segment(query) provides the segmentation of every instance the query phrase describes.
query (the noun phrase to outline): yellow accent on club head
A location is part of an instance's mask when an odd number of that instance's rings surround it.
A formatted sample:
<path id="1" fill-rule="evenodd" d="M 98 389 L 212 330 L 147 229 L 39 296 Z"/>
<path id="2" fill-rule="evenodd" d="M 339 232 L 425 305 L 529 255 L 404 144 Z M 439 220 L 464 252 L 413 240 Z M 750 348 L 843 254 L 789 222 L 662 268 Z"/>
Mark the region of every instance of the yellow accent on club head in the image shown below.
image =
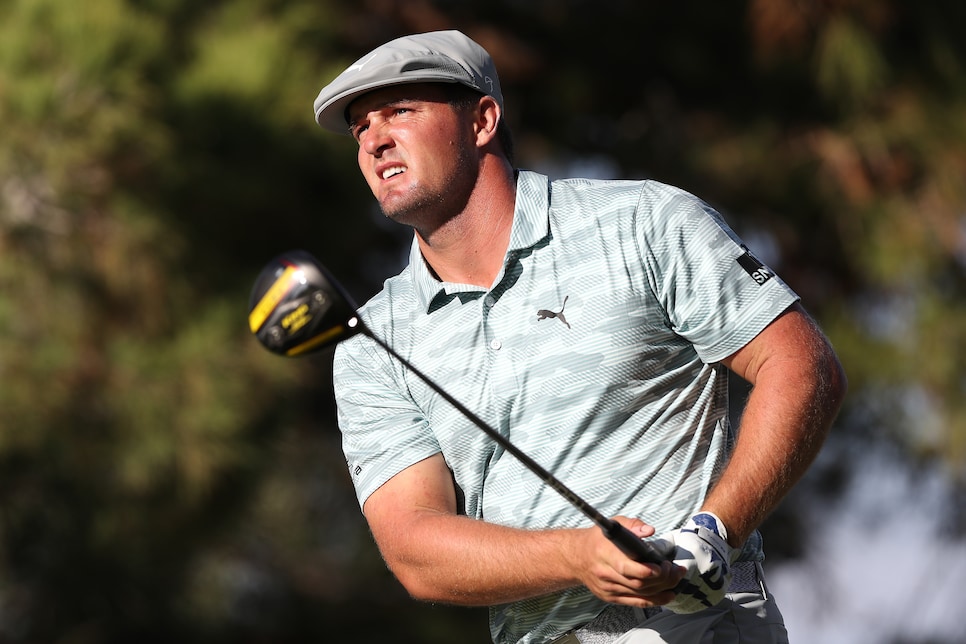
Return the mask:
<path id="1" fill-rule="evenodd" d="M 295 347 L 288 350 L 284 355 L 294 357 L 310 351 L 319 346 L 344 333 L 346 329 L 343 325 L 339 325 L 328 330 Z"/>
<path id="2" fill-rule="evenodd" d="M 298 269 L 292 266 L 288 266 L 284 271 L 280 277 L 276 280 L 252 310 L 249 316 L 249 324 L 252 333 L 256 333 L 262 326 L 292 286 L 292 276 Z"/>

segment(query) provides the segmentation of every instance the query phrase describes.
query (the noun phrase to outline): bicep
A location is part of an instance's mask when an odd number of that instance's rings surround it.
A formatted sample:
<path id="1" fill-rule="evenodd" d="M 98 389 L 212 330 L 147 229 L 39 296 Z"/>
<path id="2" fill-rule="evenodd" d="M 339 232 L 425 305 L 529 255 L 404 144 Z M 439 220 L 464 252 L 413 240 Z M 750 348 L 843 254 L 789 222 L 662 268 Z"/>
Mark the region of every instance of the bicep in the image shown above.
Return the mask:
<path id="1" fill-rule="evenodd" d="M 415 534 L 420 520 L 428 516 L 453 515 L 457 514 L 457 500 L 454 481 L 442 455 L 437 453 L 406 468 L 394 476 L 372 493 L 363 505 L 363 511 L 375 539 L 386 556 L 400 540 Z"/>
<path id="2" fill-rule="evenodd" d="M 803 434 L 827 431 L 843 400 L 847 389 L 846 375 L 831 345 L 817 325 L 799 304 L 795 304 L 772 322 L 754 339 L 723 362 L 730 369 L 753 386 L 745 409 L 740 432 L 752 431 L 756 428 L 773 432 L 776 427 L 784 427 L 789 432 Z"/>
<path id="3" fill-rule="evenodd" d="M 733 372 L 751 384 L 756 385 L 761 377 L 767 374 L 818 374 L 827 364 L 835 359 L 830 346 L 822 333 L 799 303 L 791 306 L 744 346 L 722 362 Z"/>

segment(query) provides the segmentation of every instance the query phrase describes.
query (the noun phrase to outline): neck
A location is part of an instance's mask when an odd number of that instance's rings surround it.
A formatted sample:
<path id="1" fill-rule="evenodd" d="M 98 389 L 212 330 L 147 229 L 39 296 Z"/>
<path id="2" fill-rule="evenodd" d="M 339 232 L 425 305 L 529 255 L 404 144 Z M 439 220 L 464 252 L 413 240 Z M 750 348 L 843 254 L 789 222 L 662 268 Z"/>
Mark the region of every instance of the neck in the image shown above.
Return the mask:
<path id="1" fill-rule="evenodd" d="M 491 287 L 502 267 L 509 243 L 513 220 L 516 188 L 514 172 L 507 162 L 483 166 L 480 178 L 466 206 L 461 212 L 427 234 L 417 230 L 416 235 L 423 256 L 441 281 L 475 285 L 485 288 Z"/>

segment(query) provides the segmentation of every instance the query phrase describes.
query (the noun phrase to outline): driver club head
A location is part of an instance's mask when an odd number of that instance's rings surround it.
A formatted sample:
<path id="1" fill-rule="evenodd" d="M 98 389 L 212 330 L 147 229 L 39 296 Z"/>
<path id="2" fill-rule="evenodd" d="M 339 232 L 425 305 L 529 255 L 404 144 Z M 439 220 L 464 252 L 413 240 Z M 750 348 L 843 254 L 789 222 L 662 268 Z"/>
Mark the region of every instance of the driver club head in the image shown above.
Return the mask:
<path id="1" fill-rule="evenodd" d="M 308 251 L 292 250 L 281 254 L 271 260 L 262 270 L 256 279 L 249 301 L 249 325 L 252 332 L 264 347 L 275 354 L 294 357 L 314 352 L 335 344 L 364 330 L 351 298 L 325 268 Z"/>

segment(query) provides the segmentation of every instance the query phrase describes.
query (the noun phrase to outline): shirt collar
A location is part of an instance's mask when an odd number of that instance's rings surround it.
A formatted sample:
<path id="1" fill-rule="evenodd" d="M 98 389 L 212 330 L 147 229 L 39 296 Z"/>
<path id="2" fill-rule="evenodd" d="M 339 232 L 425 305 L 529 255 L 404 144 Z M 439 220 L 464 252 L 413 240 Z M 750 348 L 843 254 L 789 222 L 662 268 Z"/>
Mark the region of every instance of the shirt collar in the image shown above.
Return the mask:
<path id="1" fill-rule="evenodd" d="M 549 178 L 543 175 L 527 171 L 518 171 L 514 216 L 507 257 L 519 251 L 530 248 L 545 238 L 549 232 Z M 419 305 L 422 310 L 429 312 L 435 299 L 441 296 L 451 296 L 461 293 L 476 292 L 483 293 L 486 289 L 471 285 L 442 282 L 433 275 L 423 257 L 419 248 L 418 241 L 414 236 L 410 252 L 410 267 L 414 290 Z M 505 256 L 504 267 L 507 261 Z"/>

